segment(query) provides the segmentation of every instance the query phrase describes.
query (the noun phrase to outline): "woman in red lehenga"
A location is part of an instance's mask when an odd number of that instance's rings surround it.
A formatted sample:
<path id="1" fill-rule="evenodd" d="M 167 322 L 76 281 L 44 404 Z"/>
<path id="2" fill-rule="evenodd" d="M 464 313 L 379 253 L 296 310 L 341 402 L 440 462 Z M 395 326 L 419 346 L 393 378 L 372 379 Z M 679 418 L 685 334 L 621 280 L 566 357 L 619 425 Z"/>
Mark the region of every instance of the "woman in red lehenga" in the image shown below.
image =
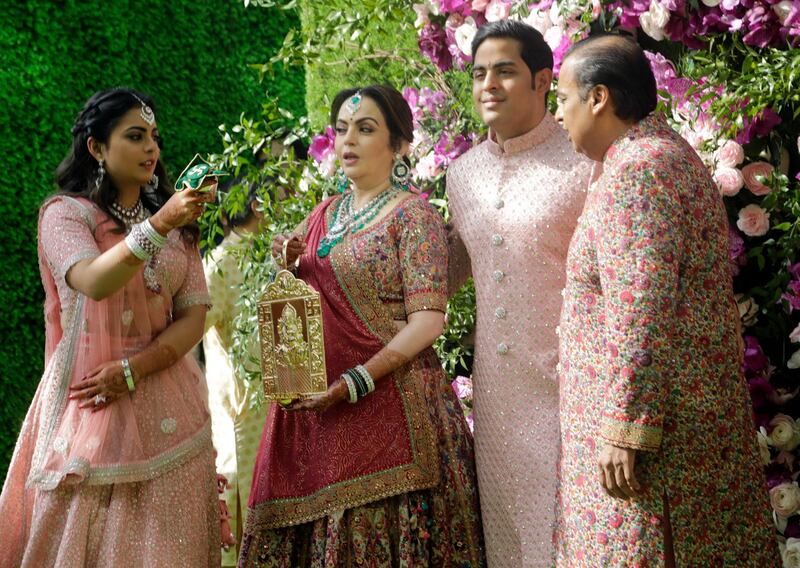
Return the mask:
<path id="1" fill-rule="evenodd" d="M 195 361 L 185 353 L 201 338 L 208 299 L 193 224 L 209 195 L 193 191 L 171 192 L 160 158 L 160 141 L 150 98 L 127 88 L 97 92 L 86 104 L 73 127 L 73 147 L 57 171 L 58 194 L 44 203 L 39 216 L 39 263 L 46 296 L 46 368 L 20 434 L 0 500 L 0 517 L 5 521 L 0 537 L 0 567 L 51 567 L 102 566 L 126 568 L 135 567 L 219 566 L 220 523 L 205 381 Z"/>
<path id="2" fill-rule="evenodd" d="M 299 256 L 298 276 L 320 291 L 329 389 L 323 395 L 269 411 L 256 463 L 240 562 L 243 567 L 436 566 L 476 567 L 485 566 L 471 436 L 455 395 L 431 346 L 442 330 L 447 297 L 447 252 L 442 219 L 431 205 L 403 188 L 409 170 L 403 157 L 413 137 L 412 113 L 400 93 L 388 86 L 373 86 L 339 93 L 332 106 L 331 120 L 336 130 L 335 150 L 346 176 L 341 183 L 351 189 L 320 204 L 298 228 L 285 246 L 290 264 Z M 281 256 L 285 238 L 280 235 L 273 245 L 273 253 Z"/>

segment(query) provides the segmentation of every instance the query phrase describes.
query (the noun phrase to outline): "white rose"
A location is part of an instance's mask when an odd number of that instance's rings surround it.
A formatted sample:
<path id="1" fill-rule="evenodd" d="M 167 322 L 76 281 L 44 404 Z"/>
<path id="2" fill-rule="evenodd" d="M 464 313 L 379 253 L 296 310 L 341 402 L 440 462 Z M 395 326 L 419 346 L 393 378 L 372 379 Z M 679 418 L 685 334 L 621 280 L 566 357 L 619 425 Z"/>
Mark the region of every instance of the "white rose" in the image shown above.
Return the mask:
<path id="1" fill-rule="evenodd" d="M 524 21 L 543 35 L 553 26 L 553 24 L 548 13 L 537 9 L 533 9 Z"/>
<path id="2" fill-rule="evenodd" d="M 772 10 L 774 11 L 778 18 L 782 26 L 786 24 L 786 20 L 787 20 L 792 10 L 792 6 L 793 2 L 790 0 L 782 0 L 782 1 L 772 6 Z"/>
<path id="3" fill-rule="evenodd" d="M 455 40 L 458 47 L 464 55 L 471 56 L 472 52 L 471 47 L 473 39 L 477 31 L 477 27 L 473 18 L 468 16 L 461 25 L 455 29 Z"/>
<path id="4" fill-rule="evenodd" d="M 718 6 L 721 2 L 721 0 L 701 0 L 704 5 L 710 7 L 714 7 Z"/>
<path id="5" fill-rule="evenodd" d="M 792 369 L 796 369 L 800 368 L 800 350 L 796 350 L 787 362 L 787 368 Z"/>
<path id="6" fill-rule="evenodd" d="M 318 166 L 319 170 L 324 176 L 329 177 L 333 176 L 337 169 L 336 161 L 336 157 L 334 152 L 330 152 L 323 160 Z"/>
<path id="7" fill-rule="evenodd" d="M 755 324 L 758 316 L 759 306 L 752 298 L 745 298 L 743 294 L 740 293 L 735 296 L 737 302 L 740 318 L 744 327 L 749 327 Z"/>
<path id="8" fill-rule="evenodd" d="M 559 2 L 553 2 L 550 9 L 549 13 L 549 17 L 553 25 L 560 27 L 564 25 L 564 19 L 560 11 Z"/>
<path id="9" fill-rule="evenodd" d="M 783 564 L 783 568 L 800 568 L 800 539 L 794 538 L 787 538 L 785 545 L 780 546 L 781 555 Z"/>
<path id="10" fill-rule="evenodd" d="M 787 415 L 783 414 L 777 414 L 770 422 L 770 426 L 772 426 L 772 430 L 769 436 L 769 440 L 776 449 L 783 451 L 791 451 L 795 449 L 800 442 L 800 432 L 797 424 L 794 419 Z"/>
<path id="11" fill-rule="evenodd" d="M 653 24 L 662 30 L 666 27 L 670 19 L 670 12 L 657 0 L 652 0 L 648 11 L 651 15 Z"/>
<path id="12" fill-rule="evenodd" d="M 440 11 L 439 2 L 436 0 L 425 0 L 425 4 L 431 14 L 436 16 L 440 15 Z"/>
<path id="13" fill-rule="evenodd" d="M 782 483 L 769 491 L 771 505 L 776 513 L 783 518 L 787 518 L 797 512 L 800 507 L 800 488 L 796 482 L 790 483 Z"/>
<path id="14" fill-rule="evenodd" d="M 491 0 L 487 6 L 484 14 L 487 22 L 493 22 L 507 19 L 510 13 L 510 5 L 503 0 Z"/>
<path id="15" fill-rule="evenodd" d="M 764 465 L 768 465 L 771 461 L 771 454 L 769 449 L 768 438 L 765 428 L 761 427 L 757 433 L 757 438 L 759 453 L 762 461 Z"/>
<path id="16" fill-rule="evenodd" d="M 435 152 L 431 152 L 419 160 L 416 165 L 416 169 L 415 180 L 429 180 L 436 176 L 440 171 L 440 169 L 436 163 L 435 158 Z"/>
<path id="17" fill-rule="evenodd" d="M 560 27 L 556 26 L 552 26 L 543 34 L 543 38 L 550 48 L 554 51 L 558 48 L 561 43 L 563 35 L 563 32 Z"/>
<path id="18" fill-rule="evenodd" d="M 413 4 L 412 7 L 416 14 L 416 18 L 414 24 L 415 28 L 421 29 L 430 22 L 429 15 L 430 14 L 428 6 L 424 4 Z"/>
<path id="19" fill-rule="evenodd" d="M 657 41 L 665 39 L 664 29 L 669 21 L 670 13 L 656 0 L 652 0 L 648 11 L 640 14 L 639 18 L 642 29 L 645 33 Z"/>

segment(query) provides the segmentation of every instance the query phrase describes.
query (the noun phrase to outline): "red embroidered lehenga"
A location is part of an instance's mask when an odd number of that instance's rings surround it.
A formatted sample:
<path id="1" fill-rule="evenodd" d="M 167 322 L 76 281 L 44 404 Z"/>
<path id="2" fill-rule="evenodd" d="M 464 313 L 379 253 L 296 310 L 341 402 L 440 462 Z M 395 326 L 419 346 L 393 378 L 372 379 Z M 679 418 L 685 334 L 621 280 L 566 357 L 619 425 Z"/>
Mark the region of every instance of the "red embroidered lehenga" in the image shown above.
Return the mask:
<path id="1" fill-rule="evenodd" d="M 121 290 L 97 302 L 69 288 L 64 278 L 69 268 L 80 260 L 95 257 L 117 244 L 125 235 L 113 233 L 114 223 L 88 200 L 58 197 L 47 202 L 41 209 L 39 223 L 39 263 L 46 295 L 45 313 L 46 331 L 45 371 L 21 430 L 0 500 L 0 517 L 6 521 L 0 535 L 1 567 L 149 566 L 219 566 L 220 526 L 205 379 L 193 358 L 187 355 L 170 367 L 140 380 L 134 392 L 121 396 L 99 412 L 78 408 L 78 400 L 68 400 L 68 388 L 101 364 L 133 355 L 144 348 L 172 322 L 173 314 L 192 305 L 209 303 L 198 250 L 185 244 L 176 230 L 157 257 L 155 272 L 161 289 L 157 294 L 146 288 L 141 270 Z"/>
<path id="2" fill-rule="evenodd" d="M 425 566 L 480 566 L 485 565 L 477 494 L 471 436 L 457 400 L 433 350 L 429 347 L 400 369 L 376 382 L 376 390 L 355 404 L 341 403 L 323 412 L 286 412 L 274 406 L 269 411 L 256 463 L 240 563 L 242 567 Z M 346 369 L 366 361 L 387 344 L 397 332 L 396 320 L 404 320 L 413 310 L 446 310 L 447 256 L 442 219 L 428 203 L 414 196 L 403 200 L 377 224 L 349 235 L 322 259 L 315 252 L 331 218 L 337 197 L 320 204 L 299 230 L 309 246 L 300 260 L 298 275 L 320 292 L 325 329 L 324 336 L 329 385 Z"/>

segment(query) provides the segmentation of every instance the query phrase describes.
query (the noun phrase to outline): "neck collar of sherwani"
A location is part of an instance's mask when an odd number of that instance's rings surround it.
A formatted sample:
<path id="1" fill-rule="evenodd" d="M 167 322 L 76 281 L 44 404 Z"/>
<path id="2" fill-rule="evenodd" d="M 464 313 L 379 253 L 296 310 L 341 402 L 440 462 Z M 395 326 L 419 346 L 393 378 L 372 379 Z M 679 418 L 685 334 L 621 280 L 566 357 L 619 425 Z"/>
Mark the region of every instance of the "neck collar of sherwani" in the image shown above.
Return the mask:
<path id="1" fill-rule="evenodd" d="M 490 128 L 487 143 L 490 152 L 496 155 L 512 155 L 532 148 L 546 141 L 559 127 L 554 118 L 549 112 L 546 112 L 539 124 L 531 130 L 520 136 L 506 140 L 502 145 L 496 142 L 496 133 Z"/>
<path id="2" fill-rule="evenodd" d="M 629 144 L 658 132 L 665 131 L 670 132 L 671 128 L 662 113 L 655 111 L 650 114 L 634 125 L 616 139 L 609 147 L 603 159 L 603 165 L 606 168 L 614 162 L 615 157 L 621 153 Z"/>

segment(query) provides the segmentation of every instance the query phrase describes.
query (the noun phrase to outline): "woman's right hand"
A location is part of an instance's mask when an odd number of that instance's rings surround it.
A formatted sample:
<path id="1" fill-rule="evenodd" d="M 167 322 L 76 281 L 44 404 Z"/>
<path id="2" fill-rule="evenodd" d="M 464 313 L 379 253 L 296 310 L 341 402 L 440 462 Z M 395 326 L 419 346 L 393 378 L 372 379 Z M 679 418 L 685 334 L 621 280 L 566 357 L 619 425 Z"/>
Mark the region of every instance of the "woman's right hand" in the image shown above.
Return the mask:
<path id="1" fill-rule="evenodd" d="M 160 234 L 165 235 L 173 229 L 179 228 L 194 222 L 202 215 L 205 204 L 214 200 L 215 191 L 202 188 L 202 190 L 187 189 L 175 192 L 165 204 L 150 219 L 152 225 Z"/>
<path id="2" fill-rule="evenodd" d="M 286 267 L 292 266 L 301 255 L 305 253 L 306 249 L 306 243 L 296 236 L 290 238 L 286 235 L 280 234 L 274 238 L 272 245 L 272 256 L 280 266 L 283 264 L 284 244 L 288 238 L 288 244 L 286 244 Z"/>

